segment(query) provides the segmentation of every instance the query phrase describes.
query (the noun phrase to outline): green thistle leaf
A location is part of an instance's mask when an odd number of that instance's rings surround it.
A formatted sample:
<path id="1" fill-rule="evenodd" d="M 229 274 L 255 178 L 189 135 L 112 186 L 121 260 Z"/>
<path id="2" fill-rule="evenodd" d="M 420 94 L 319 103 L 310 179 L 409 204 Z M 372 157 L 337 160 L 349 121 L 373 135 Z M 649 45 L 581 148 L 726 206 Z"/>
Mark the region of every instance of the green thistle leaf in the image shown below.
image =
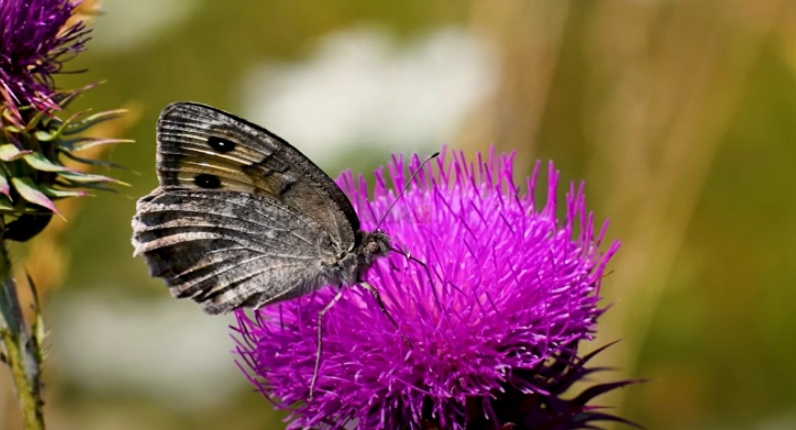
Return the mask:
<path id="1" fill-rule="evenodd" d="M 25 127 L 18 127 L 14 124 L 10 124 L 5 127 L 6 130 L 12 133 L 28 133 L 34 129 L 39 123 L 46 113 L 38 110 L 35 115 L 29 120 Z"/>
<path id="2" fill-rule="evenodd" d="M 88 174 L 77 172 L 60 172 L 57 176 L 72 183 L 82 184 L 97 183 L 112 183 L 125 186 L 130 186 L 127 183 L 110 177 L 93 174 Z"/>
<path id="3" fill-rule="evenodd" d="M 86 189 L 90 189 L 95 190 L 112 193 L 117 193 L 118 191 L 112 187 L 101 183 L 65 183 L 59 182 L 58 185 L 63 188 Z M 129 184 L 121 183 L 125 186 Z M 87 195 L 92 195 L 91 193 Z"/>
<path id="4" fill-rule="evenodd" d="M 0 169 L 0 193 L 6 196 L 9 200 L 10 201 L 11 200 L 10 191 L 10 187 L 7 179 L 4 172 Z"/>
<path id="5" fill-rule="evenodd" d="M 31 203 L 44 207 L 61 216 L 61 215 L 57 210 L 53 202 L 41 191 L 37 187 L 30 178 L 19 178 L 15 177 L 11 178 L 11 182 L 22 198 Z"/>
<path id="6" fill-rule="evenodd" d="M 55 199 L 70 197 L 79 197 L 86 196 L 89 194 L 83 190 L 65 190 L 56 188 L 43 184 L 38 185 L 39 190 L 43 192 L 46 196 L 51 197 Z"/>
<path id="7" fill-rule="evenodd" d="M 17 148 L 14 144 L 8 143 L 9 144 L 0 145 L 0 160 L 8 162 L 14 161 L 28 154 L 33 152 L 29 150 L 21 150 Z"/>
<path id="8" fill-rule="evenodd" d="M 75 172 L 75 170 L 62 165 L 58 165 L 53 163 L 42 154 L 38 152 L 23 155 L 25 162 L 36 170 L 48 172 Z"/>
<path id="9" fill-rule="evenodd" d="M 69 117 L 68 119 L 62 122 L 57 121 L 54 119 L 46 125 L 57 123 L 61 124 L 54 130 L 46 128 L 41 130 L 34 131 L 34 135 L 37 140 L 43 142 L 47 142 L 52 141 L 59 138 L 67 129 L 72 122 L 83 114 L 83 112 L 78 112 Z"/>
<path id="10" fill-rule="evenodd" d="M 120 117 L 120 116 L 128 111 L 125 109 L 116 109 L 100 112 L 89 116 L 79 121 L 73 121 L 65 122 L 64 124 L 66 128 L 64 134 L 69 135 L 79 133 L 99 123 Z"/>
<path id="11" fill-rule="evenodd" d="M 66 152 L 78 152 L 90 149 L 98 146 L 122 143 L 133 143 L 135 140 L 127 139 L 105 138 L 106 139 L 96 138 L 84 138 L 68 140 L 63 140 L 59 142 L 59 146 Z"/>
<path id="12" fill-rule="evenodd" d="M 101 160 L 90 159 L 79 157 L 68 151 L 62 151 L 63 155 L 75 161 L 88 165 L 92 166 L 110 168 L 114 168 L 122 170 L 128 170 L 125 166 L 115 163 L 109 161 Z"/>

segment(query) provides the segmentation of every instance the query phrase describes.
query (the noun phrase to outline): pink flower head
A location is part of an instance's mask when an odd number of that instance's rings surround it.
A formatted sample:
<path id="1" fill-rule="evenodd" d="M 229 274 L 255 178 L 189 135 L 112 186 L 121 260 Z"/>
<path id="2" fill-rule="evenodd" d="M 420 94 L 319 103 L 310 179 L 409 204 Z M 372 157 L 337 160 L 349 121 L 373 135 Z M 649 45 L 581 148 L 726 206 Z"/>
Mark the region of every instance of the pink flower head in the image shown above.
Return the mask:
<path id="1" fill-rule="evenodd" d="M 65 27 L 80 1 L 60 0 L 0 0 L 0 100 L 12 114 L 12 118 L 19 122 L 19 107 L 30 105 L 40 111 L 49 112 L 61 109 L 54 98 L 55 90 L 52 75 L 61 71 L 63 61 L 67 55 L 83 51 L 88 31 L 81 21 Z"/>
<path id="2" fill-rule="evenodd" d="M 616 241 L 600 252 L 606 224 L 596 233 L 593 214 L 587 212 L 583 187 L 570 186 L 562 209 L 557 203 L 558 174 L 550 163 L 547 172 L 547 200 L 539 206 L 533 201 L 541 166 L 538 162 L 523 191 L 513 181 L 513 156 L 491 153 L 468 162 L 462 152 L 446 153 L 420 169 L 420 159 L 394 157 L 387 173 L 377 169 L 374 193 L 369 197 L 365 181 L 346 171 L 337 181 L 353 203 L 366 231 L 374 229 L 408 179 L 407 171 L 421 170 L 379 228 L 390 236 L 394 246 L 412 257 L 395 252 L 377 261 L 364 278 L 378 290 L 398 328 L 379 309 L 373 297 L 362 288 L 351 286 L 324 317 L 323 348 L 319 375 L 312 399 L 308 397 L 317 348 L 317 316 L 337 291 L 327 287 L 307 296 L 255 311 L 252 317 L 238 310 L 236 333 L 238 352 L 251 382 L 279 407 L 291 410 L 290 428 L 427 429 L 523 428 L 552 429 L 580 428 L 591 421 L 605 419 L 622 420 L 596 411 L 585 403 L 596 395 L 629 382 L 595 386 L 573 399 L 562 399 L 563 391 L 590 371 L 576 351 L 580 341 L 592 339 L 597 318 L 604 310 L 598 306 L 600 284 L 607 262 L 619 246 Z M 563 209 L 560 221 L 556 210 Z"/>

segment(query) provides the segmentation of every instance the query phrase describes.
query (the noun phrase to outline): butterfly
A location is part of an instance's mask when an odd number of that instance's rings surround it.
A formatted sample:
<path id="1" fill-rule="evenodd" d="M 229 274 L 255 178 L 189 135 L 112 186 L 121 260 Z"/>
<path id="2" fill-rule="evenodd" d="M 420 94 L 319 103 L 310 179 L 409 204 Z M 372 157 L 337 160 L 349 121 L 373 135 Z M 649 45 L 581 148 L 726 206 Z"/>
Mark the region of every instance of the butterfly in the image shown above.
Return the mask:
<path id="1" fill-rule="evenodd" d="M 360 220 L 347 196 L 320 168 L 287 142 L 264 128 L 216 108 L 192 102 L 176 102 L 163 109 L 157 124 L 157 152 L 156 167 L 159 186 L 138 201 L 132 223 L 134 255 L 143 255 L 153 277 L 163 278 L 174 298 L 192 298 L 208 314 L 219 314 L 243 307 L 255 308 L 305 295 L 327 285 L 345 285 L 362 284 L 362 278 L 377 259 L 391 251 L 390 237 L 381 231 L 368 232 L 360 230 Z"/>

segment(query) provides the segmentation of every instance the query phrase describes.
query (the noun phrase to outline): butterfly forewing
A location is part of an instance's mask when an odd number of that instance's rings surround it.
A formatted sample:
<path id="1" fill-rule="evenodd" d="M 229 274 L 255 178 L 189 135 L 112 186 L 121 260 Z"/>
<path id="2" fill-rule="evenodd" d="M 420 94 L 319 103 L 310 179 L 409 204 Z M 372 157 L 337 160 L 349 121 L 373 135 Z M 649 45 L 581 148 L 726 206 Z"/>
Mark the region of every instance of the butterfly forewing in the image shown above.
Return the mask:
<path id="1" fill-rule="evenodd" d="M 157 169 L 160 186 L 138 202 L 136 215 L 133 221 L 135 254 L 144 255 L 153 276 L 164 278 L 175 297 L 193 297 L 208 313 L 222 313 L 241 306 L 255 306 L 299 296 L 329 283 L 343 282 L 344 274 L 336 268 L 343 253 L 352 253 L 359 227 L 359 221 L 348 199 L 327 175 L 291 145 L 264 129 L 214 108 L 192 103 L 176 103 L 165 108 L 158 123 Z M 349 258 L 346 269 L 350 272 L 354 263 Z"/>
<path id="2" fill-rule="evenodd" d="M 352 242 L 354 233 L 359 229 L 359 220 L 350 202 L 331 178 L 305 156 L 281 138 L 259 126 L 212 107 L 194 103 L 175 103 L 165 108 L 158 122 L 158 149 L 157 170 L 161 185 L 197 186 L 197 175 L 216 176 L 221 181 L 217 187 L 205 188 L 253 193 L 277 200 L 296 211 L 316 220 L 326 230 L 335 233 L 343 241 Z"/>

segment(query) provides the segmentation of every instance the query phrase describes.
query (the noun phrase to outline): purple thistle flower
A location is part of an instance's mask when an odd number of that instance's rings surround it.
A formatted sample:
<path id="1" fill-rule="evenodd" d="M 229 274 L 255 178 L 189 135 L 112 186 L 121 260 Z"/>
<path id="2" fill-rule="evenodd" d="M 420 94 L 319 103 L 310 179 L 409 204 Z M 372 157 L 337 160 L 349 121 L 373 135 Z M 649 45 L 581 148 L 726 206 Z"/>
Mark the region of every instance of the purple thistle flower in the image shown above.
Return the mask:
<path id="1" fill-rule="evenodd" d="M 54 98 L 56 92 L 53 81 L 52 75 L 61 71 L 66 54 L 75 54 L 83 50 L 88 30 L 81 21 L 66 26 L 74 11 L 81 1 L 59 0 L 0 0 L 0 91 L 6 107 L 12 114 L 11 120 L 19 124 L 21 120 L 19 109 L 24 106 L 32 105 L 35 109 L 49 113 L 60 109 L 59 103 Z"/>
<path id="2" fill-rule="evenodd" d="M 594 420 L 624 421 L 586 405 L 592 398 L 631 381 L 593 386 L 570 400 L 560 397 L 572 384 L 596 370 L 584 367 L 590 356 L 578 357 L 578 342 L 593 338 L 596 319 L 604 310 L 598 306 L 600 282 L 607 262 L 619 246 L 616 242 L 599 252 L 607 224 L 595 235 L 594 216 L 586 210 L 583 187 L 569 186 L 563 221 L 556 220 L 558 174 L 551 163 L 548 169 L 547 202 L 538 208 L 533 200 L 540 169 L 539 162 L 526 185 L 530 195 L 522 193 L 512 180 L 514 156 L 490 153 L 485 161 L 467 162 L 462 152 L 432 160 L 421 170 L 380 227 L 391 237 L 394 245 L 426 264 L 427 268 L 395 251 L 375 264 L 364 278 L 379 291 L 400 330 L 381 312 L 369 292 L 355 286 L 347 289 L 342 299 L 325 314 L 320 372 L 312 399 L 308 399 L 317 348 L 317 316 L 335 294 L 334 288 L 324 288 L 311 295 L 255 311 L 252 317 L 237 310 L 236 340 L 248 379 L 275 405 L 292 411 L 289 428 L 487 429 L 514 428 L 555 429 L 588 428 Z M 391 186 L 382 169 L 376 171 L 376 185 L 371 199 L 364 180 L 347 171 L 337 181 L 355 205 L 365 230 L 373 229 L 406 183 L 405 160 L 394 157 L 389 167 Z M 420 168 L 416 155 L 408 165 L 410 172 Z"/>
<path id="3" fill-rule="evenodd" d="M 54 200 L 87 195 L 87 188 L 107 190 L 110 184 L 124 184 L 110 177 L 82 172 L 64 162 L 64 157 L 88 166 L 119 167 L 113 163 L 86 158 L 87 151 L 96 152 L 107 145 L 129 141 L 85 136 L 83 132 L 97 124 L 117 117 L 122 110 L 110 110 L 93 113 L 79 112 L 62 119 L 57 114 L 92 85 L 77 89 L 57 90 L 53 81 L 53 74 L 60 72 L 65 58 L 83 51 L 88 31 L 77 9 L 86 9 L 82 0 L 0 0 L 0 105 L 0 213 L 3 217 L 0 235 L 4 240 L 27 241 L 44 229 L 54 214 L 59 214 Z"/>

